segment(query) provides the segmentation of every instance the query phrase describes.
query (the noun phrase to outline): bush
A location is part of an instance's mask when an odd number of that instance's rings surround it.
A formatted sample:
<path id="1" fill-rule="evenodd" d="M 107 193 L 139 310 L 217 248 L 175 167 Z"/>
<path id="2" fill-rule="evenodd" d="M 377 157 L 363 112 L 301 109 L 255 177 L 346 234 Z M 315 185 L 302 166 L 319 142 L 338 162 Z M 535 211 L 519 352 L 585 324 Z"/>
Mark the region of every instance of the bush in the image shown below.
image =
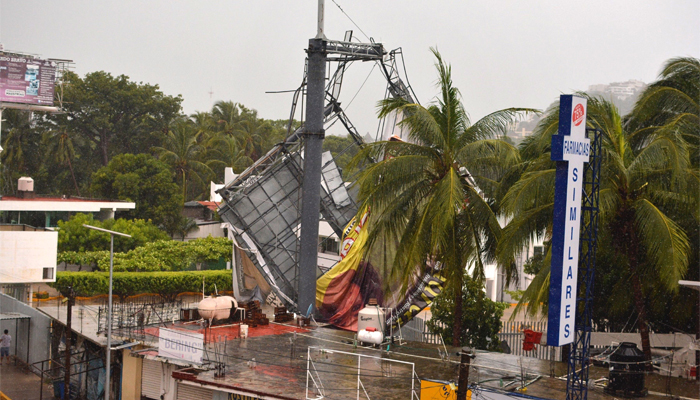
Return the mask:
<path id="1" fill-rule="evenodd" d="M 91 251 L 85 252 L 66 251 L 62 252 L 59 252 L 57 256 L 57 263 L 62 263 L 78 265 L 82 268 L 84 266 L 89 266 L 96 267 L 101 259 L 106 259 L 109 264 L 109 251 Z"/>
<path id="2" fill-rule="evenodd" d="M 128 220 L 124 219 L 110 219 L 103 221 L 95 220 L 91 214 L 76 214 L 67 221 L 58 221 L 59 232 L 58 245 L 59 252 L 66 252 L 70 251 L 77 252 L 110 251 L 110 235 L 83 227 L 84 224 L 129 234 L 132 238 L 114 236 L 114 252 L 126 252 L 151 242 L 169 239 L 168 235 L 149 221 L 141 219 Z"/>
<path id="3" fill-rule="evenodd" d="M 226 261 L 230 261 L 232 253 L 232 241 L 226 238 L 218 238 L 209 237 L 185 242 L 167 240 L 150 243 L 126 253 L 119 253 L 114 255 L 114 271 L 133 272 L 164 271 L 181 271 L 189 269 L 196 263 L 215 262 L 222 258 Z M 106 257 L 97 259 L 97 270 L 104 271 L 109 271 L 109 255 Z"/>
<path id="4" fill-rule="evenodd" d="M 218 238 L 209 237 L 186 242 L 164 240 L 148 243 L 125 253 L 114 253 L 114 272 L 121 272 L 182 271 L 194 268 L 195 263 L 214 263 L 220 260 L 230 261 L 232 253 L 232 242 L 226 238 Z M 58 253 L 57 262 L 91 267 L 100 271 L 109 271 L 109 251 L 88 251 L 82 252 L 68 251 Z"/>
<path id="5" fill-rule="evenodd" d="M 465 273 L 462 295 L 463 315 L 460 342 L 462 346 L 469 346 L 479 349 L 498 351 L 500 342 L 497 335 L 502 325 L 501 320 L 504 311 L 508 306 L 504 303 L 494 302 L 487 297 L 479 285 Z M 445 343 L 451 343 L 453 336 L 454 314 L 454 290 L 446 289 L 436 297 L 431 307 L 432 319 L 426 323 L 431 332 L 441 334 Z"/>
<path id="6" fill-rule="evenodd" d="M 205 293 L 210 294 L 215 292 L 215 288 L 219 291 L 232 291 L 232 279 L 231 272 L 227 270 L 212 271 L 157 272 L 138 273 L 130 272 L 114 272 L 113 277 L 113 294 L 118 296 L 123 300 L 129 296 L 142 293 L 155 293 L 170 301 L 175 299 L 178 294 L 186 292 L 201 292 L 203 279 L 205 284 Z M 68 288 L 72 286 L 76 295 L 86 297 L 104 294 L 108 294 L 108 273 L 100 272 L 57 272 L 56 282 L 48 284 L 59 291 L 62 295 L 66 296 L 70 293 Z"/>

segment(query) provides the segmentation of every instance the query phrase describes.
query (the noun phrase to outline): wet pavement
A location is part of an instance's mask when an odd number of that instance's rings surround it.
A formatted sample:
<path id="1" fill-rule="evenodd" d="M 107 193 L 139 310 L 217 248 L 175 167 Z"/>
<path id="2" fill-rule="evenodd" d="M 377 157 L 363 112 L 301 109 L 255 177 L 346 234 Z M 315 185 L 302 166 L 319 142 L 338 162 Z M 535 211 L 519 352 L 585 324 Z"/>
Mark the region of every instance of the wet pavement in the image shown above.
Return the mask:
<path id="1" fill-rule="evenodd" d="M 27 371 L 27 369 L 20 365 L 15 366 L 13 361 L 9 366 L 6 361 L 0 367 L 0 391 L 7 397 L 12 400 L 40 400 L 40 393 L 41 389 L 40 382 L 40 378 L 36 375 Z M 43 395 L 43 399 L 53 399 L 53 390 L 52 385 L 44 384 Z"/>
<path id="2" fill-rule="evenodd" d="M 425 379 L 456 382 L 458 375 L 458 348 L 445 347 L 449 356 L 444 358 L 445 348 L 414 342 L 384 345 L 380 348 L 354 346 L 353 333 L 326 327 L 310 328 L 304 332 L 261 335 L 218 343 L 212 349 L 211 356 L 226 364 L 226 376 L 216 378 L 213 371 L 191 371 L 194 381 L 215 386 L 243 389 L 253 393 L 263 393 L 291 398 L 305 398 L 307 390 L 310 397 L 322 394 L 328 399 L 356 398 L 358 389 L 374 399 L 410 399 L 411 386 L 420 387 L 420 379 Z M 549 377 L 551 366 L 549 361 L 496 353 L 478 352 L 470 369 L 470 383 L 479 382 L 482 387 L 513 392 L 520 385 L 532 381 L 521 393 L 547 399 L 566 399 L 566 380 Z M 673 395 L 697 398 L 697 385 L 677 378 L 660 386 L 648 387 L 651 391 L 660 390 L 659 394 L 650 394 L 646 399 L 665 399 L 665 387 L 670 385 Z M 616 398 L 603 392 L 602 386 L 591 386 L 587 397 L 592 400 Z M 591 381 L 607 376 L 608 368 L 591 367 L 590 372 Z M 566 364 L 553 363 L 554 375 L 562 377 L 566 372 Z M 658 376 L 649 376 L 649 382 L 657 380 Z M 358 384 L 358 359 L 360 359 L 359 380 Z"/>

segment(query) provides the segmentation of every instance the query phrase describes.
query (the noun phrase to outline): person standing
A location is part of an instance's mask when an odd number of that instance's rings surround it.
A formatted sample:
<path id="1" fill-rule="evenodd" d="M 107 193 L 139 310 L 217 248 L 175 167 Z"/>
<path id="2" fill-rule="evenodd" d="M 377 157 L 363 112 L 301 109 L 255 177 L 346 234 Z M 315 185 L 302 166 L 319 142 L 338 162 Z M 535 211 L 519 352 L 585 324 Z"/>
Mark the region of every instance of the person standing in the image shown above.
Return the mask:
<path id="1" fill-rule="evenodd" d="M 8 329 L 4 329 L 4 334 L 0 338 L 0 363 L 1 365 L 5 358 L 7 358 L 8 364 L 11 363 L 10 354 L 10 350 L 12 338 L 8 333 Z"/>

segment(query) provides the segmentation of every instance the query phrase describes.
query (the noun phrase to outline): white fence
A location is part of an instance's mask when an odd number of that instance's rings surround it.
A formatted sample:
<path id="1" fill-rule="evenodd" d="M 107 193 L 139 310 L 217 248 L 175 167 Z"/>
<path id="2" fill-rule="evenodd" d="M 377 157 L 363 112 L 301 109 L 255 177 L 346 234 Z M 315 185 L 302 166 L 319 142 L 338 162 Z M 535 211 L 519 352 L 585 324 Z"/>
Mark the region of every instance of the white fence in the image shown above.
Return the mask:
<path id="1" fill-rule="evenodd" d="M 555 361 L 561 361 L 561 347 L 554 347 L 554 354 L 550 354 L 552 347 L 536 344 L 534 349 L 529 351 L 522 350 L 524 338 L 523 329 L 530 329 L 537 332 L 542 332 L 542 338 L 541 343 L 546 343 L 547 322 L 520 322 L 504 322 L 498 336 L 501 341 L 507 343 L 510 353 L 519 356 L 548 360 L 553 356 Z M 442 340 L 438 334 L 430 332 L 425 321 L 417 316 L 401 328 L 400 333 L 404 340 L 435 344 L 443 344 Z M 591 348 L 605 348 L 615 343 L 628 342 L 636 343 L 641 349 L 641 339 L 639 333 L 599 332 L 591 332 Z M 693 335 L 677 333 L 671 334 L 662 334 L 650 333 L 650 340 L 652 348 L 684 348 L 694 341 Z"/>

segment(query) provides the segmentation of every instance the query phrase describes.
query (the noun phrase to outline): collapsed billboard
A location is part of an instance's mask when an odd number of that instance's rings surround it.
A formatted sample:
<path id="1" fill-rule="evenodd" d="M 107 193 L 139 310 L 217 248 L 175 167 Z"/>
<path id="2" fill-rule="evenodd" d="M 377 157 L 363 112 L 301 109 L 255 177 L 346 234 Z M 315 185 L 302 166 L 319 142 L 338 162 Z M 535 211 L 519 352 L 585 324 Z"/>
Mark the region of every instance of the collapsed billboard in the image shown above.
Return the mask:
<path id="1" fill-rule="evenodd" d="M 54 88 L 56 73 L 56 64 L 51 61 L 24 56 L 8 54 L 0 54 L 0 102 L 19 103 L 32 105 L 53 106 L 54 102 Z"/>

